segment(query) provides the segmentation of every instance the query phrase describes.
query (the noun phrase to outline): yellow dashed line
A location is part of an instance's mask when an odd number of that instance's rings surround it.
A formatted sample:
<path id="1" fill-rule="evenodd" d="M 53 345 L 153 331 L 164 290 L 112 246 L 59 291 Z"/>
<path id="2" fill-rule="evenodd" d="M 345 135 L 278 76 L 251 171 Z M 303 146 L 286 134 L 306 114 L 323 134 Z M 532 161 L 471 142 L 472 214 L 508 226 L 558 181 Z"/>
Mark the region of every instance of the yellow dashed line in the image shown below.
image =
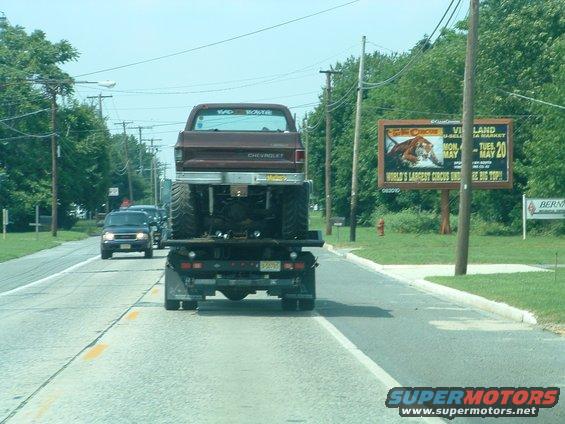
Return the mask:
<path id="1" fill-rule="evenodd" d="M 96 358 L 102 354 L 103 352 L 108 346 L 107 344 L 102 343 L 94 346 L 84 355 L 83 359 L 86 360 L 92 360 Z"/>
<path id="2" fill-rule="evenodd" d="M 125 318 L 128 320 L 134 320 L 138 317 L 139 313 L 140 312 L 136 310 L 134 311 L 133 311 L 128 314 L 127 314 Z"/>
<path id="3" fill-rule="evenodd" d="M 158 288 L 153 288 L 151 291 L 151 295 L 153 296 L 159 293 L 157 292 L 159 291 Z"/>
<path id="4" fill-rule="evenodd" d="M 42 418 L 43 416 L 54 402 L 57 399 L 58 395 L 53 395 L 55 396 L 50 396 L 48 399 L 41 403 L 40 407 L 39 407 L 35 416 L 36 419 Z"/>

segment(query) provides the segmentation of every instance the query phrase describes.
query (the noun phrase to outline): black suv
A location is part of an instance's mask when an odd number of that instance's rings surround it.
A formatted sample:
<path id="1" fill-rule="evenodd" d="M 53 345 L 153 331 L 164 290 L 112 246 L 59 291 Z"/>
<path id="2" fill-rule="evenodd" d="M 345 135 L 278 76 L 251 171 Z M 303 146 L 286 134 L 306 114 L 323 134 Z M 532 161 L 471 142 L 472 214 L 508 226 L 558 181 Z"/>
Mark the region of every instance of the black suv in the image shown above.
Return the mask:
<path id="1" fill-rule="evenodd" d="M 107 259 L 111 258 L 114 252 L 145 252 L 145 258 L 149 258 L 153 257 L 153 232 L 151 227 L 157 225 L 147 213 L 140 211 L 127 211 L 118 211 L 109 213 L 105 219 L 101 239 L 101 259 Z"/>
<path id="2" fill-rule="evenodd" d="M 157 228 L 154 231 L 154 243 L 157 244 L 159 249 L 163 249 L 164 247 L 163 243 L 167 240 L 168 233 L 167 222 L 166 218 L 162 215 L 161 209 L 156 206 L 152 205 L 133 205 L 126 210 L 133 211 L 142 211 L 148 214 L 151 220 Z"/>

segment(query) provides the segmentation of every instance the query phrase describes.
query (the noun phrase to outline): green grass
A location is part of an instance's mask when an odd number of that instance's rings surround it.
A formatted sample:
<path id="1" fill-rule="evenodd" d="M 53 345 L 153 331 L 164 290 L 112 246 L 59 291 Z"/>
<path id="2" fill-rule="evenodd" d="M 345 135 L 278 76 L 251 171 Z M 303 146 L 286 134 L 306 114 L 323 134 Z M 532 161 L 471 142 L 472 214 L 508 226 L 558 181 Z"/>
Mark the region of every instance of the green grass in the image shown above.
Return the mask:
<path id="1" fill-rule="evenodd" d="M 40 232 L 37 240 L 34 232 L 16 233 L 7 233 L 5 241 L 0 236 L 0 262 L 5 261 L 23 256 L 45 249 L 51 248 L 59 245 L 67 241 L 81 240 L 89 236 L 86 232 L 68 231 L 58 231 L 58 238 L 52 237 L 50 232 Z"/>
<path id="2" fill-rule="evenodd" d="M 83 232 L 90 236 L 96 235 L 100 235 L 102 228 L 96 226 L 97 220 L 79 220 L 71 229 L 71 231 Z"/>
<path id="3" fill-rule="evenodd" d="M 565 324 L 565 269 L 559 267 L 556 272 L 532 272 L 505 274 L 471 275 L 452 277 L 426 277 L 426 279 L 447 286 L 475 294 L 489 299 L 506 303 L 513 306 L 533 312 L 541 323 L 550 323 Z"/>
<path id="4" fill-rule="evenodd" d="M 355 248 L 355 254 L 369 259 L 381 264 L 451 264 L 455 262 L 456 235 L 394 233 L 387 230 L 385 225 L 385 236 L 381 237 L 376 234 L 375 228 L 357 227 L 356 243 L 349 243 L 349 227 L 340 227 L 338 241 L 338 229 L 334 226 L 332 236 L 323 236 L 327 242 L 336 246 L 343 247 Z M 527 240 L 522 240 L 520 236 L 487 236 L 471 235 L 470 240 L 469 263 L 508 263 L 531 264 L 555 264 L 556 256 L 559 263 L 565 263 L 565 237 L 551 236 L 528 236 Z M 310 228 L 315 229 L 324 229 L 325 225 L 320 213 L 311 213 Z"/>

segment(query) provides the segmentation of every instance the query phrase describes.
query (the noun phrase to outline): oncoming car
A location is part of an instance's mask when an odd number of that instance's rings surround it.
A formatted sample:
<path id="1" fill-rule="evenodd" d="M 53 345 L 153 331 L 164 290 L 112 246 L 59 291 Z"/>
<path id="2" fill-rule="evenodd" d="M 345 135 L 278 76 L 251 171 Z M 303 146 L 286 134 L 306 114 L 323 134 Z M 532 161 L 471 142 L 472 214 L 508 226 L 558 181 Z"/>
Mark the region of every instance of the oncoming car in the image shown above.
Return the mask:
<path id="1" fill-rule="evenodd" d="M 146 258 L 151 258 L 153 255 L 153 232 L 151 228 L 155 223 L 150 221 L 150 217 L 146 212 L 126 211 L 110 212 L 105 219 L 101 239 L 101 259 L 107 259 L 111 258 L 113 253 L 120 252 L 144 252 Z"/>
<path id="2" fill-rule="evenodd" d="M 127 208 L 130 211 L 142 211 L 148 214 L 150 221 L 154 222 L 155 227 L 153 234 L 153 240 L 160 250 L 164 248 L 164 243 L 167 238 L 167 232 L 168 232 L 166 220 L 163 217 L 160 210 L 157 206 L 151 205 L 134 205 Z"/>

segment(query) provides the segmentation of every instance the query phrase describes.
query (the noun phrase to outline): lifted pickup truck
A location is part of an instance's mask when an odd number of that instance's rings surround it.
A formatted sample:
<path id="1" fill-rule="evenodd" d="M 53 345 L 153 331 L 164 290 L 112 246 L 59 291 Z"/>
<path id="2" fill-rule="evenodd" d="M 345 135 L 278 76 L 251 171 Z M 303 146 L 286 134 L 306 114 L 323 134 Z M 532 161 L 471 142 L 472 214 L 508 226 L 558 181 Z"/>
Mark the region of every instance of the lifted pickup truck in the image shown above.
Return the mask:
<path id="1" fill-rule="evenodd" d="M 184 131 L 180 133 L 175 148 L 176 178 L 173 183 L 171 212 L 172 236 L 165 244 L 170 246 L 166 272 L 165 309 L 178 309 L 182 303 L 183 309 L 196 309 L 198 302 L 220 290 L 229 300 L 240 300 L 258 290 L 266 290 L 268 294 L 280 297 L 284 310 L 312 310 L 315 304 L 315 274 L 316 260 L 310 252 L 304 252 L 301 248 L 320 246 L 324 243 L 319 232 L 308 231 L 308 209 L 310 185 L 304 178 L 304 149 L 289 110 L 282 105 L 264 104 L 207 104 L 196 106 L 191 112 Z"/>

